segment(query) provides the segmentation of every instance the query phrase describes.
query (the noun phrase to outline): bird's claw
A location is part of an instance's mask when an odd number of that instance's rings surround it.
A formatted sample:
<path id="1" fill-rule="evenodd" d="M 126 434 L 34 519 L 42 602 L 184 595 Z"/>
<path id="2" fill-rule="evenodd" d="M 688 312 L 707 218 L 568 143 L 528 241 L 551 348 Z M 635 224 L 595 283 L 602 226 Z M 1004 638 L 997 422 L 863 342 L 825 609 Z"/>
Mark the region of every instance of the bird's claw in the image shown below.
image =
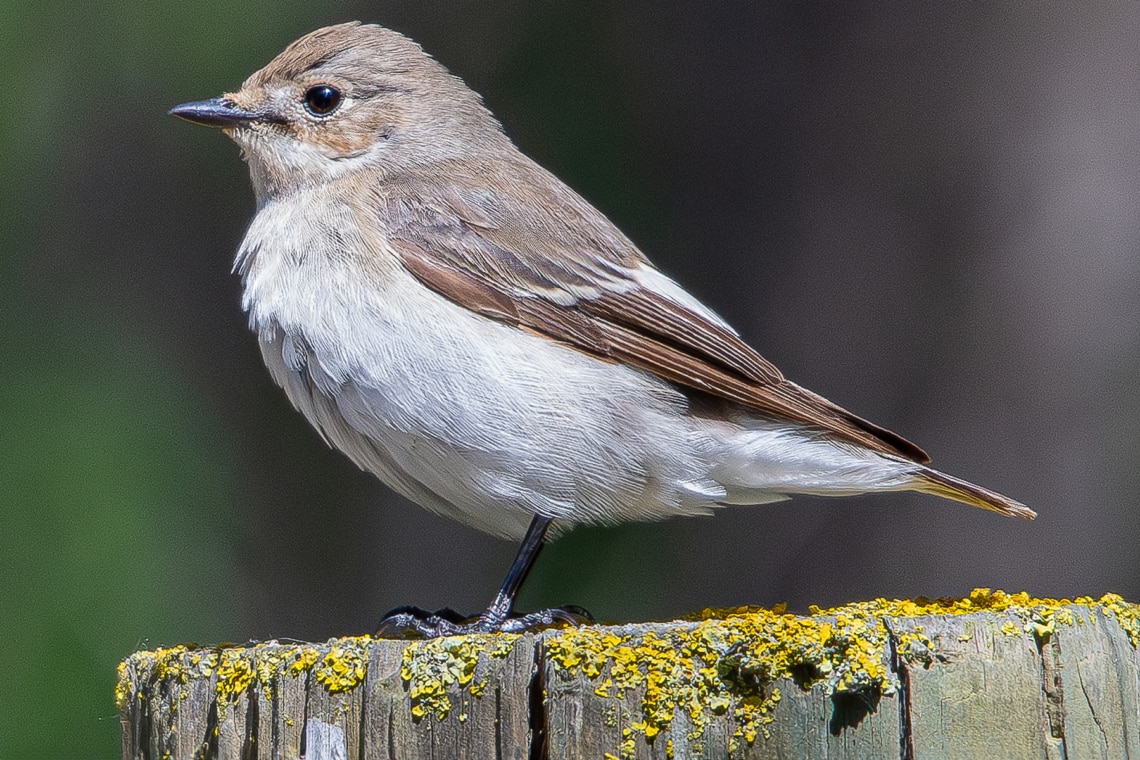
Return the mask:
<path id="1" fill-rule="evenodd" d="M 449 608 L 431 612 L 412 606 L 401 606 L 387 613 L 381 621 L 375 634 L 376 638 L 403 639 L 423 639 L 479 633 L 520 633 L 557 627 L 578 626 L 595 622 L 593 616 L 586 610 L 575 605 L 521 614 L 512 613 L 505 616 L 497 616 L 485 612 L 479 615 L 465 617 Z"/>

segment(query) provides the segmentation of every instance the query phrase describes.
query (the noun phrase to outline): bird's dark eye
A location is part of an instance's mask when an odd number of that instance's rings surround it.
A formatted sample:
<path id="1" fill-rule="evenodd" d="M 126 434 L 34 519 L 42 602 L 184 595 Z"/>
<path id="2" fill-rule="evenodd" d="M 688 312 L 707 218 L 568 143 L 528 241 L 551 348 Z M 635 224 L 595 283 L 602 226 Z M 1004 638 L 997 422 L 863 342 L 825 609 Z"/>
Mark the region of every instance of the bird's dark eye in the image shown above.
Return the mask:
<path id="1" fill-rule="evenodd" d="M 303 102 L 306 109 L 310 114 L 319 117 L 327 116 L 333 113 L 341 103 L 343 98 L 342 93 L 335 87 L 323 84 L 310 87 L 305 93 Z"/>

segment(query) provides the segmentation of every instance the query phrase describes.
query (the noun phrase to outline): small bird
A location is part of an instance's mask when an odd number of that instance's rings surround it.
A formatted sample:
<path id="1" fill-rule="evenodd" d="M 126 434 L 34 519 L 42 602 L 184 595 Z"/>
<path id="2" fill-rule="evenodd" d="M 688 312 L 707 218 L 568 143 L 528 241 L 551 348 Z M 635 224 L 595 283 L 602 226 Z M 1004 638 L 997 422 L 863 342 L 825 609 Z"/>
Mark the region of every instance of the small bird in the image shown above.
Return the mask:
<path id="1" fill-rule="evenodd" d="M 239 145 L 250 170 L 258 208 L 233 264 L 243 283 L 243 304 L 272 377 L 326 441 L 409 500 L 499 537 L 522 538 L 522 545 L 493 604 L 477 617 L 399 607 L 384 619 L 380 631 L 397 636 L 434 636 L 476 631 L 512 631 L 589 619 L 578 607 L 516 614 L 513 599 L 548 536 L 577 524 L 605 524 L 705 514 L 720 506 L 771 503 L 799 494 L 838 496 L 887 491 L 919 491 L 1025 519 L 1036 514 L 1015 500 L 932 469 L 922 448 L 789 381 L 723 320 L 653 266 L 641 251 L 597 209 L 517 149 L 480 97 L 408 38 L 384 27 L 353 22 L 319 29 L 297 40 L 230 95 L 173 107 L 171 115 L 220 129 Z"/>

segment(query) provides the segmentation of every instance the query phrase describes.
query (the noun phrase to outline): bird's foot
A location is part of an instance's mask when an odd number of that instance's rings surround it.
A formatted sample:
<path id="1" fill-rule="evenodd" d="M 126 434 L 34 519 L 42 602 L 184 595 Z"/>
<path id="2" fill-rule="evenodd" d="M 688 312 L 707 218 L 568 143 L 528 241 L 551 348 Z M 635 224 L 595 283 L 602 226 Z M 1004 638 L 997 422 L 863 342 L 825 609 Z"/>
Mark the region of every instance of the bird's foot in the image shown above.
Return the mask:
<path id="1" fill-rule="evenodd" d="M 583 608 L 573 605 L 520 614 L 495 615 L 488 611 L 478 615 L 465 617 L 449 608 L 431 612 L 412 606 L 401 606 L 387 613 L 381 621 L 375 634 L 379 638 L 402 639 L 421 639 L 480 633 L 520 633 L 557 627 L 577 626 L 595 622 L 591 614 Z"/>

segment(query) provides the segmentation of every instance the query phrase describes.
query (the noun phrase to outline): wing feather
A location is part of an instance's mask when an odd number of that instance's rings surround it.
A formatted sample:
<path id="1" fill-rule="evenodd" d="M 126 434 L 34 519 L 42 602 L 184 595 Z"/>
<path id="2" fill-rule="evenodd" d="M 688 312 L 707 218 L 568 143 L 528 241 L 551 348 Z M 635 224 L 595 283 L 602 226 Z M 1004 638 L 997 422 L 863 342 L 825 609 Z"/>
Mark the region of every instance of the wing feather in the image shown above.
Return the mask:
<path id="1" fill-rule="evenodd" d="M 550 174 L 530 161 L 498 161 L 491 167 L 469 162 L 446 173 L 453 186 L 443 197 L 411 179 L 386 184 L 377 199 L 385 205 L 390 238 L 406 269 L 424 285 L 460 305 L 487 317 L 525 328 L 602 359 L 629 364 L 684 387 L 720 397 L 766 415 L 785 418 L 820 428 L 846 441 L 925 464 L 930 458 L 916 445 L 790 382 L 725 324 L 640 281 L 636 272 L 653 267 L 639 250 L 600 213 Z M 486 191 L 486 171 L 510 174 L 493 197 Z"/>

